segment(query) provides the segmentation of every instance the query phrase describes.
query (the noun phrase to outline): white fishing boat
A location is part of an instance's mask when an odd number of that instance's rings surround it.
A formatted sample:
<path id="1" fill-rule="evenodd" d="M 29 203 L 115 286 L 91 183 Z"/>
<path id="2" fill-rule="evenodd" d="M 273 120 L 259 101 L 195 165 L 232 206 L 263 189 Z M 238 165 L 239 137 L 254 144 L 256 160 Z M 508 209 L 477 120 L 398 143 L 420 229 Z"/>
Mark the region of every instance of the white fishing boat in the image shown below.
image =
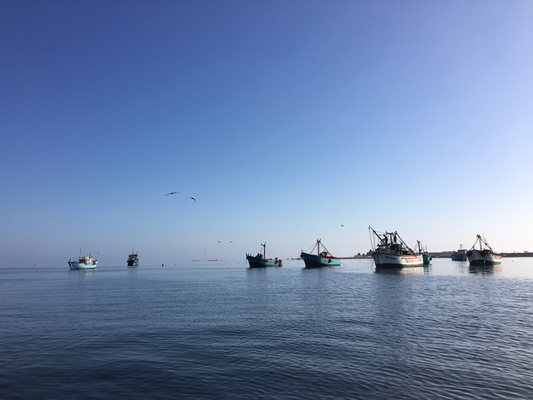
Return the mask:
<path id="1" fill-rule="evenodd" d="M 471 249 L 466 253 L 469 263 L 472 265 L 496 265 L 501 264 L 502 260 L 502 256 L 495 253 L 486 240 L 482 235 L 478 234 L 475 242 Z M 475 249 L 476 245 L 479 245 L 479 249 Z"/>
<path id="2" fill-rule="evenodd" d="M 369 227 L 370 230 L 374 236 L 371 235 L 371 243 L 373 252 L 372 257 L 375 263 L 376 267 L 394 267 L 398 268 L 403 267 L 418 267 L 424 265 L 423 254 L 416 253 L 404 242 L 396 231 L 392 233 L 386 232 L 381 234 Z"/>
<path id="3" fill-rule="evenodd" d="M 69 260 L 68 263 L 71 270 L 88 269 L 95 269 L 97 265 L 98 261 L 97 260 L 93 260 L 91 254 L 88 255 L 90 256 L 80 256 L 77 261 L 75 261 Z"/>

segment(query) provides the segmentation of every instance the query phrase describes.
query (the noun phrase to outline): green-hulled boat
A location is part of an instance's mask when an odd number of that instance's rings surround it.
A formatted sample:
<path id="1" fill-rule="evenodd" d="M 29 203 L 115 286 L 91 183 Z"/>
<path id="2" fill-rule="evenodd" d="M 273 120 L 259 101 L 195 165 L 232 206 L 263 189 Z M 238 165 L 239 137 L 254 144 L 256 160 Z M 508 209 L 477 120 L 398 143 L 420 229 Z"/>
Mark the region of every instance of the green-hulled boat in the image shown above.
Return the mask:
<path id="1" fill-rule="evenodd" d="M 425 250 L 422 246 L 420 242 L 421 241 L 417 241 L 418 245 L 418 253 L 423 255 L 423 264 L 425 265 L 429 265 L 432 259 L 432 258 L 427 251 L 427 247 Z"/>

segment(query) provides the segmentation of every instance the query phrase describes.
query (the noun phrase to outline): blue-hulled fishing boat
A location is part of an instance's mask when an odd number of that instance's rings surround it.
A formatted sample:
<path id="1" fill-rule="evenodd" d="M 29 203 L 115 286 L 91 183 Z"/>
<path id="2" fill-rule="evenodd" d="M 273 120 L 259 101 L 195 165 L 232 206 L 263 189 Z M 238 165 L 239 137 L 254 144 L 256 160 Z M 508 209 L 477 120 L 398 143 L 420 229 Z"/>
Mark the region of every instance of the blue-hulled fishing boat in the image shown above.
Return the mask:
<path id="1" fill-rule="evenodd" d="M 276 267 L 282 267 L 282 260 L 277 258 L 271 259 L 273 258 L 266 258 L 266 243 L 260 245 L 263 247 L 263 255 L 259 252 L 255 257 L 250 254 L 246 254 L 246 258 L 249 263 L 249 268 Z"/>
<path id="2" fill-rule="evenodd" d="M 134 248 L 132 252 L 128 257 L 127 262 L 128 267 L 129 266 L 138 266 L 139 264 L 138 252 L 137 254 L 134 250 Z"/>
<path id="3" fill-rule="evenodd" d="M 312 253 L 316 247 L 317 251 L 315 256 L 315 254 L 307 253 L 302 250 L 300 256 L 304 261 L 306 268 L 314 268 L 332 266 L 340 266 L 340 259 L 337 258 L 331 255 L 325 246 L 322 244 L 319 238 L 311 251 Z M 321 244 L 323 248 L 322 252 L 320 248 Z"/>
<path id="4" fill-rule="evenodd" d="M 467 261 L 467 253 L 466 249 L 464 249 L 462 243 L 459 250 L 453 252 L 451 256 L 451 259 L 454 261 Z"/>
<path id="5" fill-rule="evenodd" d="M 80 256 L 78 260 L 79 261 L 75 261 L 69 260 L 68 263 L 71 270 L 90 269 L 95 269 L 97 265 L 98 260 L 93 260 L 91 254 L 88 255 L 90 256 Z"/>

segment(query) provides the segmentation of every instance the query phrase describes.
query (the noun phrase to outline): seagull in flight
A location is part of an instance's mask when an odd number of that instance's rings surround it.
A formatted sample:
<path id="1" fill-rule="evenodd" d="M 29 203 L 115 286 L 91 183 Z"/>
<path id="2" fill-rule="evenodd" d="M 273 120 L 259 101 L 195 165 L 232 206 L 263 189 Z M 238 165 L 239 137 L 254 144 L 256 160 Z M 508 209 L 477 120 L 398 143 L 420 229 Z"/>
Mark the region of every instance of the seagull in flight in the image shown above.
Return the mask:
<path id="1" fill-rule="evenodd" d="M 189 198 L 193 200 L 196 202 L 196 199 L 192 197 Z"/>
<path id="2" fill-rule="evenodd" d="M 165 196 L 169 195 L 180 194 L 179 192 L 170 192 L 166 194 L 165 195 Z"/>

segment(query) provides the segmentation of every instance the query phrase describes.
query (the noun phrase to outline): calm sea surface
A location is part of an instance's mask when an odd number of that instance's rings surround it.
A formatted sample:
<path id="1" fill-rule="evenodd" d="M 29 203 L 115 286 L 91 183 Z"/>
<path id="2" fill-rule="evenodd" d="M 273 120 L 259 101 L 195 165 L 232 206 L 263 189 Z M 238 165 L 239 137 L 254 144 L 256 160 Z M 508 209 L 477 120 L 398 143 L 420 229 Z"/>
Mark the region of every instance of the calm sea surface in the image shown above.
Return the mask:
<path id="1" fill-rule="evenodd" d="M 100 266 L 94 271 L 69 271 L 67 265 L 44 267 L 0 267 L 0 398 L 137 399 L 177 398 L 200 399 L 533 399 L 533 258 L 505 258 L 501 267 L 470 269 L 468 263 L 436 258 L 430 267 L 405 270 L 409 274 L 375 273 L 372 260 L 343 260 L 340 268 L 303 270 L 303 261 L 286 261 L 283 268 L 248 269 L 246 263 L 200 262 L 170 266 Z"/>

